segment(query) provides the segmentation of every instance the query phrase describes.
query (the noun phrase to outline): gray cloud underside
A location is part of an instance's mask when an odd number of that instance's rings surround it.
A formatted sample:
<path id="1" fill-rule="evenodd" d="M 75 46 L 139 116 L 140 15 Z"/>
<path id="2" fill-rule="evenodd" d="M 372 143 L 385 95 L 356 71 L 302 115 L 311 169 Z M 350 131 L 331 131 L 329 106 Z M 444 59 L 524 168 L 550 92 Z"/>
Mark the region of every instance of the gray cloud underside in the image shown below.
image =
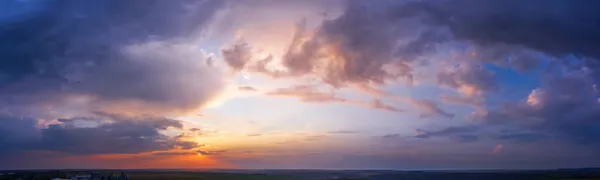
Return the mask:
<path id="1" fill-rule="evenodd" d="M 221 6 L 222 1 L 145 1 L 135 0 L 126 2 L 115 0 L 93 2 L 67 1 L 25 1 L 15 8 L 38 7 L 7 20 L 0 21 L 0 79 L 0 104 L 16 101 L 32 104 L 51 101 L 60 101 L 62 97 L 77 95 L 92 96 L 95 104 L 112 103 L 120 101 L 138 101 L 141 106 L 161 108 L 191 108 L 201 105 L 221 89 L 221 82 L 218 71 L 205 63 L 206 57 L 199 47 L 192 45 L 201 35 L 204 25 Z"/>
<path id="2" fill-rule="evenodd" d="M 455 127 L 434 131 L 426 131 L 416 137 L 427 138 L 437 136 L 459 138 L 464 135 L 473 135 L 493 139 L 512 142 L 527 143 L 558 140 L 572 144 L 596 148 L 600 147 L 600 107 L 598 91 L 590 78 L 586 74 L 577 71 L 561 76 L 548 77 L 543 83 L 541 87 L 532 91 L 528 98 L 520 102 L 510 102 L 502 104 L 499 108 L 490 109 L 484 112 L 476 112 L 472 118 L 481 122 L 481 124 Z M 496 131 L 488 131 L 490 127 L 495 127 Z"/>
<path id="3" fill-rule="evenodd" d="M 180 121 L 160 117 L 146 116 L 134 117 L 112 114 L 98 113 L 97 117 L 86 117 L 66 119 L 59 119 L 59 123 L 51 124 L 46 128 L 37 129 L 37 120 L 29 118 L 21 118 L 13 116 L 4 115 L 0 116 L 0 130 L 4 135 L 0 137 L 1 151 L 6 155 L 23 151 L 50 151 L 71 154 L 125 154 L 169 150 L 174 148 L 189 149 L 199 146 L 194 142 L 184 141 L 177 138 L 163 135 L 160 131 L 170 128 L 182 129 L 182 125 Z M 80 124 L 88 124 L 84 127 Z"/>
<path id="4" fill-rule="evenodd" d="M 581 67 L 589 72 L 590 78 L 597 82 L 600 64 L 598 60 L 600 56 L 596 50 L 600 45 L 600 35 L 597 31 L 600 14 L 593 8 L 599 5 L 599 1 L 589 0 L 576 1 L 562 0 L 536 0 L 524 2 L 519 0 L 496 1 L 492 0 L 453 0 L 431 1 L 422 1 L 347 1 L 346 10 L 338 17 L 326 20 L 315 29 L 315 34 L 309 34 L 303 22 L 299 24 L 295 35 L 282 59 L 282 64 L 288 68 L 288 72 L 269 71 L 262 66 L 272 60 L 267 58 L 254 64 L 248 64 L 247 58 L 237 58 L 237 64 L 278 77 L 299 76 L 308 74 L 317 75 L 321 81 L 334 87 L 343 87 L 352 84 L 370 84 L 381 85 L 388 81 L 405 80 L 411 83 L 415 77 L 414 69 L 433 61 L 431 56 L 445 51 L 441 46 L 445 44 L 456 44 L 468 47 L 476 55 L 469 57 L 469 52 L 461 52 L 466 55 L 463 61 L 445 63 L 451 67 L 458 63 L 462 64 L 457 68 L 438 72 L 435 77 L 440 85 L 459 90 L 466 87 L 479 94 L 496 91 L 500 88 L 494 75 L 481 65 L 492 64 L 510 67 L 520 71 L 527 71 L 541 67 L 542 55 L 554 58 L 559 66 L 567 66 L 559 59 L 572 55 L 583 58 Z M 481 106 L 481 99 L 470 97 L 445 98 L 448 102 Z M 247 44 L 233 46 L 228 52 L 241 52 L 234 57 L 247 57 L 245 51 L 232 51 L 247 48 Z M 449 118 L 451 114 L 439 112 Z M 459 53 L 465 48 L 455 48 Z"/>
<path id="5" fill-rule="evenodd" d="M 487 0 L 479 1 L 471 0 L 426 1 L 349 1 L 345 12 L 337 18 L 325 21 L 318 27 L 315 35 L 309 36 L 301 22 L 287 53 L 283 57 L 283 65 L 289 68 L 292 74 L 318 73 L 323 81 L 334 86 L 343 86 L 347 83 L 358 82 L 382 83 L 387 79 L 395 79 L 399 77 L 412 78 L 410 64 L 422 64 L 414 61 L 428 61 L 426 55 L 437 52 L 437 45 L 449 42 L 463 42 L 471 46 L 479 52 L 478 60 L 484 62 L 493 62 L 497 64 L 506 64 L 505 60 L 510 59 L 509 66 L 519 69 L 529 69 L 539 65 L 535 52 L 539 52 L 554 56 L 563 56 L 571 54 L 592 57 L 600 56 L 595 50 L 599 45 L 600 35 L 593 29 L 597 29 L 598 13 L 592 7 L 598 6 L 598 1 L 588 0 L 574 2 L 566 0 L 534 1 L 523 2 L 516 0 L 501 1 Z M 322 51 L 327 49 L 336 53 L 338 61 L 320 61 L 327 56 Z M 225 51 L 225 55 L 245 49 L 246 44 L 242 44 Z M 243 58 L 235 58 L 237 62 L 248 62 Z M 234 57 L 247 57 L 243 52 Z M 597 61 L 590 61 L 590 67 Z M 302 40 L 308 36 L 308 40 Z"/>
<path id="6" fill-rule="evenodd" d="M 522 130 L 516 134 L 502 134 L 494 136 L 504 139 L 525 139 L 529 141 L 552 138 L 580 144 L 597 144 L 599 135 L 598 92 L 594 88 L 600 78 L 599 59 L 600 35 L 599 28 L 600 12 L 594 9 L 600 2 L 593 0 L 572 1 L 566 0 L 534 0 L 530 1 L 510 0 L 505 1 L 485 0 L 459 0 L 425 1 L 349 1 L 347 9 L 340 17 L 323 22 L 312 39 L 301 44 L 292 44 L 294 57 L 303 58 L 286 58 L 284 65 L 299 72 L 312 72 L 311 67 L 327 69 L 321 80 L 334 86 L 346 83 L 367 82 L 378 84 L 389 78 L 407 77 L 417 65 L 430 61 L 426 55 L 437 53 L 439 46 L 445 43 L 454 43 L 465 44 L 476 52 L 476 56 L 450 71 L 440 71 L 437 76 L 439 84 L 459 90 L 461 86 L 468 86 L 483 92 L 495 91 L 499 88 L 494 75 L 480 65 L 492 64 L 510 67 L 520 71 L 541 68 L 541 55 L 553 58 L 542 77 L 542 86 L 537 90 L 539 104 L 534 106 L 523 102 L 515 102 L 489 109 L 484 113 L 475 115 L 491 126 L 506 126 Z M 343 62 L 342 66 L 328 67 L 320 66 L 315 59 L 320 58 L 318 48 L 333 48 L 337 50 Z M 441 110 L 430 101 L 416 101 L 412 103 L 428 112 L 450 117 L 454 114 Z M 480 100 L 467 97 L 445 97 L 446 100 L 456 103 L 481 105 Z M 464 141 L 474 141 L 478 139 L 473 133 L 461 135 Z M 580 59 L 576 64 L 562 60 L 573 54 Z M 403 68 L 393 74 L 385 70 L 390 65 Z"/>

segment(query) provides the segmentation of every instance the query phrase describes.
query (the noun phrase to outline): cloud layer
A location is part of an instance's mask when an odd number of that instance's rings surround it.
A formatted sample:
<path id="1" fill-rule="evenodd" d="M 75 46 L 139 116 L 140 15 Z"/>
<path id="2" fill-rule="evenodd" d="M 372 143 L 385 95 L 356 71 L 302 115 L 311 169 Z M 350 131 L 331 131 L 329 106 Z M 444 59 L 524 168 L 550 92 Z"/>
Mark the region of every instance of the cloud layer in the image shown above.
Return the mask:
<path id="1" fill-rule="evenodd" d="M 46 127 L 38 128 L 36 119 L 22 118 L 12 116 L 4 115 L 0 118 L 2 121 L 1 131 L 11 136 L 3 136 L 1 141 L 4 146 L 0 149 L 4 155 L 8 155 L 21 151 L 47 151 L 64 153 L 69 154 L 131 154 L 156 151 L 168 150 L 176 148 L 183 149 L 190 149 L 196 147 L 198 143 L 182 140 L 177 138 L 164 135 L 160 132 L 171 128 L 180 129 L 183 127 L 180 121 L 159 117 L 146 116 L 134 117 L 120 115 L 100 113 L 95 117 L 83 117 L 67 119 L 58 119 L 58 122 L 50 124 Z"/>
<path id="2" fill-rule="evenodd" d="M 186 109 L 200 106 L 220 90 L 221 82 L 218 70 L 206 64 L 207 55 L 196 44 L 205 24 L 222 4 L 218 1 L 181 1 L 176 3 L 159 1 L 134 1 L 130 2 L 112 1 L 96 2 L 92 5 L 75 1 L 48 2 L 44 1 L 19 2 L 24 6 L 39 6 L 38 10 L 29 12 L 17 19 L 1 22 L 0 37 L 3 41 L 0 46 L 2 63 L 0 67 L 0 82 L 1 102 L 12 101 L 28 102 L 37 104 L 48 101 L 65 101 L 65 97 L 79 96 L 88 98 L 93 105 L 106 104 L 114 105 L 119 103 L 158 109 L 165 108 L 175 108 Z"/>
<path id="3" fill-rule="evenodd" d="M 0 158 L 28 154 L 53 154 L 59 157 L 80 157 L 145 154 L 155 158 L 189 155 L 219 156 L 218 160 L 240 162 L 252 154 L 249 162 L 281 162 L 333 154 L 340 159 L 325 158 L 331 166 L 345 166 L 348 159 L 357 164 L 369 163 L 374 167 L 397 166 L 392 160 L 425 166 L 432 162 L 439 163 L 435 167 L 455 163 L 466 166 L 511 164 L 508 160 L 528 159 L 538 165 L 582 165 L 597 157 L 593 152 L 600 149 L 600 96 L 597 85 L 600 81 L 600 12 L 595 9 L 600 3 L 596 0 L 429 0 L 383 1 L 353 0 L 328 2 L 183 0 L 179 1 L 145 0 L 82 2 L 73 0 L 27 1 L 0 1 Z M 303 113 L 305 107 L 286 102 L 281 105 L 281 111 L 271 111 L 273 104 L 260 101 L 267 97 L 297 98 L 296 102 L 325 104 L 338 107 Z M 233 103 L 222 103 L 223 109 L 212 107 L 232 86 L 235 93 L 227 93 Z M 218 145 L 199 148 L 196 137 Z M 562 157 L 558 163 L 541 163 L 548 157 Z M 316 13 L 332 5 L 342 11 Z M 238 126 L 238 121 L 253 121 L 252 127 Z M 295 132 L 278 132 L 279 140 L 271 131 L 279 128 Z M 298 112 L 303 112 L 291 121 L 279 122 Z M 302 8 L 307 8 L 311 17 L 303 19 Z M 355 111 L 346 104 L 369 108 Z M 207 132 L 215 132 L 211 138 L 199 138 Z M 175 119 L 190 119 L 191 126 Z M 207 116 L 188 117 L 201 111 Z M 547 151 L 541 152 L 538 147 L 552 147 Z M 245 28 L 259 32 L 244 34 Z M 383 113 L 368 111 L 373 109 L 387 111 Z M 220 150 L 221 145 L 235 150 Z M 582 161 L 570 164 L 570 158 Z M 238 98 L 237 94 L 252 95 Z M 281 44 L 280 39 L 290 39 Z"/>

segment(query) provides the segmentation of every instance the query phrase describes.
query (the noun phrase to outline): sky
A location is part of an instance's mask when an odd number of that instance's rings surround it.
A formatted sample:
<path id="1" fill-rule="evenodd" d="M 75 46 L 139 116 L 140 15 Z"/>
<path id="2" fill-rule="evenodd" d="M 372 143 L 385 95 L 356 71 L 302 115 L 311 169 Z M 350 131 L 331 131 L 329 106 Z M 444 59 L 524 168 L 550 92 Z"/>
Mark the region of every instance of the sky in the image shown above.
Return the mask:
<path id="1" fill-rule="evenodd" d="M 600 96 L 597 85 L 600 79 L 600 2 L 596 0 L 320 0 L 308 1 L 294 0 L 125 0 L 86 1 L 68 0 L 0 0 L 0 169 L 112 168 L 271 169 L 395 169 L 399 170 L 468 169 L 534 169 L 600 167 Z"/>

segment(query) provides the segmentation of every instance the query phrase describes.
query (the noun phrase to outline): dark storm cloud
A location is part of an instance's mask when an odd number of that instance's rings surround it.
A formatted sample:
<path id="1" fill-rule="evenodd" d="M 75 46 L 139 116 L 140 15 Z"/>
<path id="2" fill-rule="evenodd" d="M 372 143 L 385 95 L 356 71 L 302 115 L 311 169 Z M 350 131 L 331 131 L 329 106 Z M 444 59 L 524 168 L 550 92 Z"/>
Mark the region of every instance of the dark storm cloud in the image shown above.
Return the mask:
<path id="1" fill-rule="evenodd" d="M 591 57 L 600 57 L 596 50 L 599 46 L 600 34 L 596 30 L 600 25 L 596 22 L 600 21 L 600 12 L 593 8 L 599 6 L 600 2 L 593 0 L 572 1 L 568 0 L 532 0 L 528 1 L 512 0 L 501 1 L 489 0 L 456 0 L 426 1 L 413 1 L 403 4 L 390 5 L 388 11 L 392 14 L 391 18 L 422 17 L 429 24 L 438 26 L 447 27 L 456 39 L 468 41 L 482 47 L 490 47 L 508 45 L 525 47 L 553 55 L 563 56 L 571 53 Z"/>
<path id="2" fill-rule="evenodd" d="M 130 100 L 143 101 L 148 104 L 178 108 L 189 108 L 205 101 L 220 88 L 219 76 L 204 63 L 203 54 L 198 48 L 187 44 L 190 39 L 199 37 L 204 24 L 221 5 L 222 1 L 180 1 L 174 2 L 157 0 L 143 1 L 139 0 L 123 1 L 118 0 L 87 2 L 68 0 L 64 1 L 23 1 L 28 6 L 39 6 L 38 10 L 11 16 L 11 21 L 0 21 L 0 88 L 0 92 L 5 95 L 10 94 L 26 95 L 29 102 L 41 101 L 35 95 L 58 97 L 62 95 L 82 94 L 96 97 L 99 101 Z M 191 76 L 200 79 L 201 83 L 184 81 Z"/>
<path id="3" fill-rule="evenodd" d="M 169 128 L 183 128 L 180 121 L 159 117 L 132 117 L 120 115 L 108 115 L 104 114 L 99 117 L 81 118 L 63 119 L 57 124 L 51 124 L 46 128 L 39 129 L 35 126 L 37 121 L 33 119 L 21 118 L 10 116 L 1 116 L 0 130 L 1 134 L 0 139 L 1 144 L 0 151 L 4 152 L 15 153 L 25 151 L 37 150 L 58 152 L 70 154 L 123 154 L 169 150 L 174 148 L 189 149 L 197 147 L 197 143 L 182 140 L 164 135 L 160 131 Z M 78 121 L 95 122 L 98 124 L 88 124 L 88 126 L 83 126 L 77 123 Z"/>
<path id="4" fill-rule="evenodd" d="M 446 15 L 442 23 L 447 23 L 456 37 L 474 42 L 484 46 L 502 43 L 507 44 L 524 46 L 553 55 L 567 55 L 572 53 L 587 56 L 599 58 L 600 54 L 597 50 L 600 45 L 600 34 L 596 29 L 600 28 L 600 13 L 594 7 L 600 6 L 600 2 L 593 0 L 572 1 L 568 0 L 532 0 L 528 1 L 510 0 L 503 1 L 487 0 L 450 0 L 439 5 L 440 11 L 439 15 Z"/>
<path id="5" fill-rule="evenodd" d="M 600 54 L 598 50 L 600 46 L 600 34 L 597 30 L 600 26 L 600 13 L 594 7 L 600 6 L 600 2 L 593 0 L 572 1 L 568 0 L 533 0 L 529 1 L 511 0 L 502 1 L 488 0 L 447 0 L 445 1 L 415 1 L 404 6 L 414 12 L 412 16 L 416 15 L 430 19 L 433 25 L 449 29 L 455 40 L 463 41 L 475 46 L 479 52 L 477 58 L 484 62 L 507 63 L 512 67 L 519 70 L 535 68 L 540 65 L 538 52 L 555 57 L 564 57 L 572 54 L 581 57 L 590 57 L 584 62 L 598 79 L 598 71 Z M 405 17 L 406 13 L 398 16 Z"/>

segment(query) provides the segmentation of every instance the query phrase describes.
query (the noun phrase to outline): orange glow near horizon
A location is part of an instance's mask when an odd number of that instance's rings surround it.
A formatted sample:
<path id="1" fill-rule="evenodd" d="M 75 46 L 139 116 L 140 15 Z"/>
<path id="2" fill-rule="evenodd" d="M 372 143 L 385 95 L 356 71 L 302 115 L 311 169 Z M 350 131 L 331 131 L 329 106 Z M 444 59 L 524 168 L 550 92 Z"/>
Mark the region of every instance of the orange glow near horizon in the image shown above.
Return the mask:
<path id="1" fill-rule="evenodd" d="M 178 155 L 155 155 L 148 153 L 143 153 L 139 154 L 113 154 L 95 155 L 75 156 L 65 157 L 62 159 L 70 164 L 81 165 L 86 165 L 90 162 L 93 162 L 93 168 L 114 168 L 137 169 L 153 169 L 157 168 L 164 169 L 201 169 L 224 168 L 232 168 L 232 165 L 224 161 L 207 156 L 200 156 L 200 154 Z"/>

